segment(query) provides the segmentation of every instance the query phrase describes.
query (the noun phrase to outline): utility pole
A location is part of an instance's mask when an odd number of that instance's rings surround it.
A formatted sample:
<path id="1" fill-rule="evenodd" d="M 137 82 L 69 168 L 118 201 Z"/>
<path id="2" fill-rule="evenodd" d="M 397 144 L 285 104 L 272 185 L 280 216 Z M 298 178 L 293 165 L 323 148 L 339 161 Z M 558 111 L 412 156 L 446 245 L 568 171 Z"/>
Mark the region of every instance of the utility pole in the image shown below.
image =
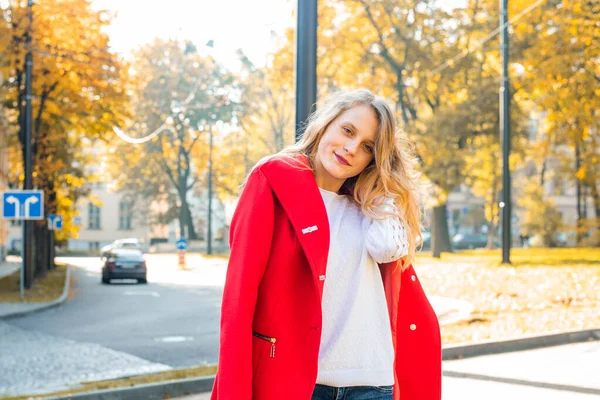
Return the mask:
<path id="1" fill-rule="evenodd" d="M 298 0 L 298 16 L 296 64 L 296 142 L 300 139 L 303 133 L 303 125 L 313 110 L 316 102 L 317 84 L 317 77 L 316 73 L 317 63 L 317 21 L 318 17 L 317 8 L 317 0 Z"/>
<path id="2" fill-rule="evenodd" d="M 27 50 L 25 62 L 26 69 L 25 90 L 25 102 L 24 135 L 25 139 L 24 144 L 24 190 L 33 190 L 33 185 L 32 174 L 33 170 L 32 161 L 32 70 L 33 63 L 32 54 L 32 37 L 31 33 L 33 18 L 33 0 L 28 0 L 28 9 L 29 23 L 26 34 L 26 44 Z M 28 220 L 23 220 L 23 233 L 22 250 L 24 271 L 22 278 L 24 282 L 24 287 L 28 289 L 32 286 L 34 278 L 34 254 L 33 249 L 34 245 L 33 228 L 33 222 Z"/>
<path id="3" fill-rule="evenodd" d="M 502 29 L 501 41 L 502 61 L 502 80 L 500 90 L 500 123 L 503 163 L 502 177 L 503 181 L 502 198 L 500 205 L 502 209 L 502 264 L 510 264 L 511 234 L 511 184 L 509 163 L 510 149 L 510 98 L 508 68 L 509 49 L 508 26 L 508 0 L 500 0 L 500 25 Z"/>
<path id="4" fill-rule="evenodd" d="M 207 254 L 210 255 L 212 254 L 212 202 L 213 192 L 212 188 L 213 184 L 212 182 L 213 178 L 213 160 L 212 156 L 213 152 L 213 140 L 212 121 L 209 125 L 209 150 L 208 173 L 208 210 L 207 233 Z"/>

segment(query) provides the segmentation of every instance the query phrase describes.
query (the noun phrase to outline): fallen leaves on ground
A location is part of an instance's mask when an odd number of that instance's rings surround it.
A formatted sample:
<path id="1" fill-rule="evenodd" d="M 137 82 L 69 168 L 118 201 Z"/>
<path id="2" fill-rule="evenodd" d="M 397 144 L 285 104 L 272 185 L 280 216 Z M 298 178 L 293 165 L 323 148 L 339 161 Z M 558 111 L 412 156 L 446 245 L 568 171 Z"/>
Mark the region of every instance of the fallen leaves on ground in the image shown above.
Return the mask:
<path id="1" fill-rule="evenodd" d="M 35 280 L 32 288 L 25 291 L 24 301 L 28 303 L 33 303 L 50 302 L 59 298 L 63 293 L 66 276 L 67 265 L 57 263 L 56 268 L 46 273 L 46 275 Z M 0 303 L 7 302 L 21 302 L 20 293 L 20 270 L 0 280 Z"/>
<path id="2" fill-rule="evenodd" d="M 441 327 L 443 344 L 452 344 L 490 340 L 501 340 L 524 336 L 585 329 L 600 328 L 600 249 L 584 248 L 564 249 L 513 249 L 511 256 L 512 265 L 501 265 L 501 250 L 477 250 L 443 254 L 441 259 L 435 259 L 426 254 L 420 255 L 414 265 L 427 294 L 467 300 L 476 307 L 469 320 Z"/>

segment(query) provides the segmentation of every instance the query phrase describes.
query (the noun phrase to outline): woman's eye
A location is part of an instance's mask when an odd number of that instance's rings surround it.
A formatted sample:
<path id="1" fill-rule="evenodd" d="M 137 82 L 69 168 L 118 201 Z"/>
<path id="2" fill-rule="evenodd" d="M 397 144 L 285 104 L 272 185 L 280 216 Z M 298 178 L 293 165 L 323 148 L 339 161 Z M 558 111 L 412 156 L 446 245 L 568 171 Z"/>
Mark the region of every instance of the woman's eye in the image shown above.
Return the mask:
<path id="1" fill-rule="evenodd" d="M 345 127 L 343 129 L 346 134 L 351 135 L 352 135 L 352 132 L 349 128 Z"/>
<path id="2" fill-rule="evenodd" d="M 364 145 L 364 147 L 366 150 L 367 151 L 371 153 L 373 150 L 373 148 L 369 145 Z"/>

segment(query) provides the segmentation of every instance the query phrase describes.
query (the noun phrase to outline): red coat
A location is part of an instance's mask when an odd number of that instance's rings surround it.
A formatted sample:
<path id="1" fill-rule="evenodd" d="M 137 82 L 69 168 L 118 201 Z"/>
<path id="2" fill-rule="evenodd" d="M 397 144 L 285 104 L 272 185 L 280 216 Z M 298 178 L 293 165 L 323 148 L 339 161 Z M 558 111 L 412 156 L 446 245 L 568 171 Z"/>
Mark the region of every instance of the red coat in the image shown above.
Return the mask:
<path id="1" fill-rule="evenodd" d="M 211 400 L 310 400 L 316 382 L 322 322 L 321 302 L 329 247 L 329 228 L 326 210 L 312 171 L 295 167 L 281 160 L 271 160 L 252 171 L 242 194 L 232 221 L 230 237 L 231 253 L 223 295 L 219 363 Z M 402 272 L 398 263 L 379 264 L 385 288 L 395 349 L 395 400 L 441 400 L 441 346 L 439 326 L 436 316 L 420 285 L 412 266 Z"/>

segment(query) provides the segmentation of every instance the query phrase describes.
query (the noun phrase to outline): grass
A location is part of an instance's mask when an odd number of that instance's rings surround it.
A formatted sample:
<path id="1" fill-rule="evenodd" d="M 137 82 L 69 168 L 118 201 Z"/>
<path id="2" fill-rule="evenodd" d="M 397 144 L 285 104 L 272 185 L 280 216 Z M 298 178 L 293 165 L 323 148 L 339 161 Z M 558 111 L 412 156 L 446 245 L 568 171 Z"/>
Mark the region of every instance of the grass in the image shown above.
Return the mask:
<path id="1" fill-rule="evenodd" d="M 32 303 L 50 302 L 59 298 L 63 294 L 67 268 L 66 264 L 56 263 L 56 268 L 48 273 L 43 277 L 36 280 L 31 289 L 25 290 L 24 297 L 25 302 Z M 5 302 L 21 302 L 20 293 L 20 270 L 0 280 L 0 303 Z"/>
<path id="2" fill-rule="evenodd" d="M 563 249 L 514 249 L 511 253 L 512 265 L 501 265 L 501 250 L 474 250 L 442 255 L 442 259 L 435 259 L 425 253 L 418 257 L 415 267 L 427 294 L 463 299 L 472 303 L 476 309 L 469 320 L 441 327 L 443 344 L 454 344 L 487 340 L 502 340 L 516 337 L 585 329 L 600 328 L 600 248 L 567 248 Z"/>
<path id="3" fill-rule="evenodd" d="M 88 382 L 83 382 L 79 387 L 68 390 L 36 396 L 29 395 L 12 397 L 0 397 L 3 400 L 23 400 L 36 398 L 72 395 L 78 393 L 109 389 L 131 387 L 131 386 L 191 378 L 214 375 L 216 372 L 216 366 L 201 366 L 191 368 L 167 371 L 158 373 L 128 377 L 119 379 Z"/>

